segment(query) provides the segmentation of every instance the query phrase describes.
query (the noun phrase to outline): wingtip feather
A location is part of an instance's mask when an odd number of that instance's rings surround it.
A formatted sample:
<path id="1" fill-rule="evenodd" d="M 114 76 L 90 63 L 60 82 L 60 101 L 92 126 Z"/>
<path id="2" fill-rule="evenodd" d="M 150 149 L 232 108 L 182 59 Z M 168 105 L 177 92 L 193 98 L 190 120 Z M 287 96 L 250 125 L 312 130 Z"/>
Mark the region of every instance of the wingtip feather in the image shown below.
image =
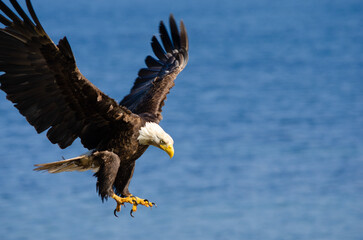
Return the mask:
<path id="1" fill-rule="evenodd" d="M 37 29 L 39 29 L 43 34 L 47 34 L 46 33 L 41 24 L 34 10 L 34 9 L 30 0 L 26 0 L 26 4 L 29 12 L 33 20 L 36 25 Z"/>
<path id="2" fill-rule="evenodd" d="M 165 54 L 166 54 L 165 51 L 160 44 L 158 40 L 155 36 L 153 36 L 151 42 L 152 49 L 156 57 L 157 56 L 161 61 L 165 61 L 167 60 Z"/>
<path id="3" fill-rule="evenodd" d="M 172 53 L 174 46 L 171 40 L 166 27 L 163 21 L 160 21 L 159 29 L 160 37 L 162 41 L 164 47 L 167 53 Z"/>
<path id="4" fill-rule="evenodd" d="M 181 43 L 181 47 L 184 47 L 188 52 L 189 46 L 188 37 L 186 29 L 183 21 L 181 19 L 180 26 L 180 33 Z"/>
<path id="5" fill-rule="evenodd" d="M 34 24 L 33 23 L 21 7 L 17 1 L 18 0 L 10 0 L 10 1 L 14 8 L 17 12 L 27 24 L 29 24 L 34 27 Z"/>
<path id="6" fill-rule="evenodd" d="M 175 48 L 178 49 L 180 48 L 180 37 L 178 28 L 174 17 L 173 14 L 170 14 L 169 19 L 169 23 L 170 27 L 171 35 L 174 45 Z"/>

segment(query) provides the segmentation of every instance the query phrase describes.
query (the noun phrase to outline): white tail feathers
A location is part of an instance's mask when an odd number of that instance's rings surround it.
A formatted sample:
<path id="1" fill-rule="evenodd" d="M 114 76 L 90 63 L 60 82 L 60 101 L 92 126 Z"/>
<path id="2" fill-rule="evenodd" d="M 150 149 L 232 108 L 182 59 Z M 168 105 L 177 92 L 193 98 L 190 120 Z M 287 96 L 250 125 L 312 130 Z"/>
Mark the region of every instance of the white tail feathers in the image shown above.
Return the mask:
<path id="1" fill-rule="evenodd" d="M 38 164 L 34 165 L 36 166 L 35 171 L 47 171 L 50 173 L 57 173 L 69 171 L 84 171 L 89 170 L 98 171 L 99 167 L 99 163 L 95 160 L 93 156 L 89 154 L 85 154 L 87 155 L 83 155 L 73 158 L 64 160 L 50 163 Z"/>

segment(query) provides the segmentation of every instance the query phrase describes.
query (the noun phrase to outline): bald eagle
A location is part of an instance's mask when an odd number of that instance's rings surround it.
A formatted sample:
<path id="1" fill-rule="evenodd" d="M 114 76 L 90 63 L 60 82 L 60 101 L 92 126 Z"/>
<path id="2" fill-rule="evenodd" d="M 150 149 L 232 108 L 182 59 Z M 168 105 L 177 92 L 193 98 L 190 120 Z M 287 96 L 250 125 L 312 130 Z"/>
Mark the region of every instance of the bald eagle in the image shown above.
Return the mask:
<path id="1" fill-rule="evenodd" d="M 84 77 L 76 65 L 75 59 L 66 37 L 62 38 L 57 45 L 49 37 L 38 20 L 30 0 L 25 0 L 30 17 L 15 0 L 10 0 L 15 12 L 0 0 L 0 21 L 4 26 L 0 31 L 0 88 L 5 92 L 7 97 L 39 134 L 47 130 L 47 138 L 54 144 L 58 144 L 61 149 L 69 147 L 77 137 L 89 152 L 74 158 L 56 162 L 35 165 L 35 170 L 56 173 L 67 171 L 78 171 L 93 170 L 97 179 L 96 187 L 102 201 L 112 197 L 116 202 L 115 215 L 126 202 L 132 205 L 131 216 L 139 204 L 149 207 L 155 206 L 153 202 L 132 195 L 128 189 L 135 167 L 135 162 L 146 150 L 151 145 L 164 150 L 171 158 L 174 154 L 173 139 L 158 125 L 162 118 L 161 112 L 166 96 L 174 85 L 174 80 L 187 64 L 188 58 L 188 39 L 184 23 L 180 22 L 180 32 L 172 14 L 169 19 L 170 35 L 162 20 L 159 26 L 161 45 L 154 35 L 151 40 L 152 49 L 157 58 L 148 55 L 145 60 L 146 67 L 141 69 L 129 94 L 119 103 L 105 94 Z"/>

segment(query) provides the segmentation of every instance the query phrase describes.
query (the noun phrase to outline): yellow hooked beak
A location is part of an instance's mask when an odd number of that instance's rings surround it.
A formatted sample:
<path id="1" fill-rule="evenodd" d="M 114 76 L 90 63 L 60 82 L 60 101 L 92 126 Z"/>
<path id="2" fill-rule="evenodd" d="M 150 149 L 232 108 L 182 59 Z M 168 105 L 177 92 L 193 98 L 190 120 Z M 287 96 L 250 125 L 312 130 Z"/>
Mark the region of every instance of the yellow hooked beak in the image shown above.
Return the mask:
<path id="1" fill-rule="evenodd" d="M 174 153 L 174 149 L 172 145 L 164 146 L 166 145 L 159 145 L 159 147 L 167 153 L 170 157 L 171 158 L 173 157 Z"/>

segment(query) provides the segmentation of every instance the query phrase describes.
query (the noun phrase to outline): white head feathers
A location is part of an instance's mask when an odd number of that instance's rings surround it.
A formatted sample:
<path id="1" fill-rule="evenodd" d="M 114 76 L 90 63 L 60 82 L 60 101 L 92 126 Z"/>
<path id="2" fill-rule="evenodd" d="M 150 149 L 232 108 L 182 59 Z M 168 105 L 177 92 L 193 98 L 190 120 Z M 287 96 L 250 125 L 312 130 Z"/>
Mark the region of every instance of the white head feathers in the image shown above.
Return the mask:
<path id="1" fill-rule="evenodd" d="M 158 147 L 161 145 L 173 145 L 174 142 L 170 135 L 165 132 L 157 123 L 151 122 L 147 122 L 144 127 L 143 127 L 139 130 L 139 134 L 140 134 L 138 138 L 139 143 L 143 145 L 153 145 Z"/>

